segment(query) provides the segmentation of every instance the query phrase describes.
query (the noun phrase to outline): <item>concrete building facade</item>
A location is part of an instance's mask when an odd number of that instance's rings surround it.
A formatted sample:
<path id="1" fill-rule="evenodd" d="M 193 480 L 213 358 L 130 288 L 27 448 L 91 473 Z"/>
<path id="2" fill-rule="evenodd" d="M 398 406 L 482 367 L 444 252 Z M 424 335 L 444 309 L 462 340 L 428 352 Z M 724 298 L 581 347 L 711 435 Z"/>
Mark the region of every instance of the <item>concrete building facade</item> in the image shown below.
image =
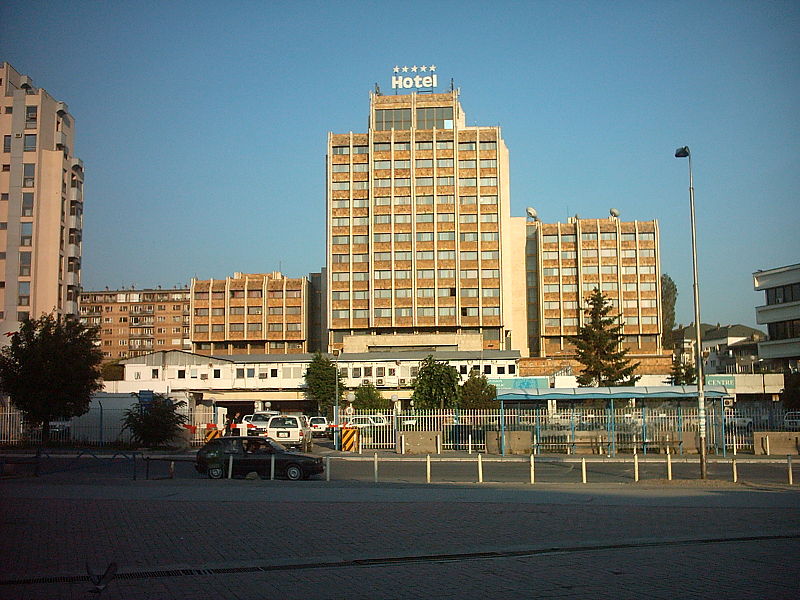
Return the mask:
<path id="1" fill-rule="evenodd" d="M 0 283 L 0 333 L 16 331 L 19 321 L 28 317 L 37 318 L 44 313 L 77 316 L 81 274 L 83 195 L 84 170 L 82 161 L 74 156 L 75 131 L 74 122 L 66 104 L 51 97 L 45 90 L 34 86 L 31 78 L 16 71 L 10 64 L 3 62 L 0 66 L 0 134 L 3 144 L 0 159 Z"/>
<path id="2" fill-rule="evenodd" d="M 764 291 L 766 304 L 756 307 L 756 322 L 767 326 L 769 339 L 758 344 L 760 358 L 774 362 L 778 365 L 793 371 L 797 371 L 800 363 L 800 263 L 753 273 L 754 289 L 758 291 Z"/>
<path id="3" fill-rule="evenodd" d="M 639 355 L 662 355 L 659 236 L 657 220 L 624 222 L 613 215 L 605 219 L 570 218 L 566 223 L 546 223 L 536 220 L 528 220 L 525 250 L 526 259 L 528 344 L 532 357 L 553 357 L 574 355 L 574 348 L 568 341 L 569 336 L 576 335 L 585 318 L 586 300 L 596 287 L 607 296 L 615 310 L 621 314 L 624 335 L 623 346 L 629 350 L 631 357 Z"/>
<path id="4" fill-rule="evenodd" d="M 467 126 L 457 90 L 444 93 L 384 95 L 371 93 L 368 131 L 364 133 L 329 134 L 327 158 L 327 316 L 330 349 L 343 349 L 346 337 L 383 337 L 379 343 L 364 341 L 361 345 L 394 348 L 409 345 L 416 349 L 460 349 L 451 343 L 458 335 L 477 336 L 481 347 L 488 350 L 515 349 L 527 354 L 524 294 L 524 257 L 514 252 L 515 243 L 524 244 L 525 220 L 510 218 L 508 152 L 499 127 Z M 449 342 L 442 342 L 442 334 L 449 336 Z"/>
<path id="5" fill-rule="evenodd" d="M 82 292 L 80 296 L 80 318 L 84 324 L 98 327 L 101 348 L 105 360 L 109 361 L 139 356 L 150 352 L 162 350 L 187 350 L 191 348 L 189 333 L 189 288 L 176 289 L 147 289 L 139 290 L 129 289 Z"/>
<path id="6" fill-rule="evenodd" d="M 289 278 L 279 272 L 260 274 L 237 273 L 223 280 L 203 280 L 191 279 L 190 334 L 193 351 L 205 355 L 272 354 L 293 354 L 309 352 L 309 282 L 307 278 Z"/>

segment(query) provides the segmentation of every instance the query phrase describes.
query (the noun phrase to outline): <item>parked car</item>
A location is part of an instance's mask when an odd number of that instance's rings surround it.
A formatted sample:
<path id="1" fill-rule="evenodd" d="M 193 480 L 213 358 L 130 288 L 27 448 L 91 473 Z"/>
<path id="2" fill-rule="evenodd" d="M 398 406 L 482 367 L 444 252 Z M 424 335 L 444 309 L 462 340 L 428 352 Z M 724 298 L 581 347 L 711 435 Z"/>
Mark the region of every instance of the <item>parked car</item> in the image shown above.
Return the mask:
<path id="1" fill-rule="evenodd" d="M 226 476 L 229 463 L 232 456 L 232 476 L 242 476 L 254 471 L 263 477 L 270 477 L 272 459 L 274 455 L 276 476 L 292 480 L 307 479 L 313 475 L 324 473 L 322 458 L 290 450 L 273 439 L 267 438 L 255 438 L 247 436 L 216 437 L 198 450 L 196 457 L 195 466 L 197 471 L 213 479 L 219 479 Z"/>
<path id="2" fill-rule="evenodd" d="M 270 418 L 279 414 L 277 411 L 262 411 L 249 415 L 245 415 L 242 419 L 242 423 L 247 425 L 247 435 L 267 435 L 267 426 Z"/>
<path id="3" fill-rule="evenodd" d="M 299 447 L 306 451 L 310 450 L 312 445 L 312 435 L 311 430 L 307 425 L 304 417 L 293 415 L 279 415 L 270 417 L 266 432 L 267 436 L 287 446 L 294 447 Z"/>
<path id="4" fill-rule="evenodd" d="M 358 415 L 349 417 L 344 427 L 366 428 L 369 427 L 383 427 L 388 426 L 388 421 L 381 415 L 372 416 L 364 415 Z"/>
<path id="5" fill-rule="evenodd" d="M 309 417 L 309 426 L 313 437 L 332 437 L 332 431 L 329 425 L 327 418 L 325 417 L 316 416 L 316 417 Z"/>
<path id="6" fill-rule="evenodd" d="M 67 441 L 71 440 L 71 421 L 67 420 L 57 420 L 49 422 L 49 435 L 51 441 Z M 23 430 L 31 441 L 41 441 L 42 437 L 42 425 L 37 425 L 23 424 Z"/>
<path id="7" fill-rule="evenodd" d="M 800 429 L 800 411 L 790 411 L 785 414 L 784 419 L 784 428 L 791 430 L 796 430 Z"/>
<path id="8" fill-rule="evenodd" d="M 726 415 L 725 422 L 726 427 L 733 429 L 752 430 L 754 425 L 753 419 L 750 417 L 746 417 L 739 415 L 734 414 L 730 415 Z"/>

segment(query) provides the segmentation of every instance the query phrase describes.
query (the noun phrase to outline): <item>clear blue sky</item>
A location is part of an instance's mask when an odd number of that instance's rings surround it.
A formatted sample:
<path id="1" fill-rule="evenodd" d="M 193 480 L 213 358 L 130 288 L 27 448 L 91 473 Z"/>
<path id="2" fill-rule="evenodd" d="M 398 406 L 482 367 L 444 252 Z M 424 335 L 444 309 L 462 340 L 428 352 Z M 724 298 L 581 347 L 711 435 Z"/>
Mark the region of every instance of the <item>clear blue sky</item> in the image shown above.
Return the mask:
<path id="1" fill-rule="evenodd" d="M 69 106 L 78 123 L 76 151 L 86 164 L 83 288 L 187 284 L 191 276 L 219 278 L 236 271 L 263 272 L 278 269 L 297 277 L 324 265 L 324 157 L 327 132 L 366 131 L 369 91 L 376 82 L 388 91 L 392 65 L 437 64 L 441 84 L 454 77 L 470 124 L 501 125 L 510 151 L 512 214 L 522 216 L 526 206 L 535 206 L 544 221 L 565 220 L 567 216 L 604 217 L 615 206 L 626 220 L 660 220 L 663 270 L 674 278 L 680 290 L 676 321 L 692 321 L 691 266 L 687 163 L 672 157 L 676 146 L 692 147 L 696 194 L 703 321 L 754 325 L 754 309 L 764 298 L 752 291 L 752 271 L 800 262 L 800 110 L 800 4 L 793 2 L 410 2 L 36 2 L 6 0 L 0 7 L 0 56 Z"/>

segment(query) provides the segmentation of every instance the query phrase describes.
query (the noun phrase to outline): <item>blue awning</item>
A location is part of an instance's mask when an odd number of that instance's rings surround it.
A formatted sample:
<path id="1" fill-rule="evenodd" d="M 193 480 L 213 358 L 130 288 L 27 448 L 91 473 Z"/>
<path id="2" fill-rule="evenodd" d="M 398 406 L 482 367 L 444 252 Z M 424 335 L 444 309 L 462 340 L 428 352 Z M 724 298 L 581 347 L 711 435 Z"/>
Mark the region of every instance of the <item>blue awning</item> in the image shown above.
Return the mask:
<path id="1" fill-rule="evenodd" d="M 630 386 L 626 387 L 597 387 L 518 389 L 503 390 L 497 396 L 497 400 L 510 401 L 531 401 L 564 400 L 579 401 L 583 400 L 638 399 L 668 399 L 697 398 L 698 392 L 697 386 L 647 386 L 641 387 Z M 711 398 L 726 398 L 735 396 L 724 386 L 704 386 L 704 396 Z"/>

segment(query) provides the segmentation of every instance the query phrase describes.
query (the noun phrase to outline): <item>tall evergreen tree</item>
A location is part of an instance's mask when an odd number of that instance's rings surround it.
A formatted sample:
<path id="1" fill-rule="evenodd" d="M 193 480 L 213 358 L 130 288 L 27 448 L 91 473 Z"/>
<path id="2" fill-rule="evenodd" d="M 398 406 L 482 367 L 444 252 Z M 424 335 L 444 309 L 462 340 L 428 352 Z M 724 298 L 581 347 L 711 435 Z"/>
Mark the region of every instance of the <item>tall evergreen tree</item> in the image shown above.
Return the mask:
<path id="1" fill-rule="evenodd" d="M 667 349 L 672 348 L 674 343 L 673 336 L 673 330 L 675 327 L 675 309 L 678 292 L 676 284 L 670 276 L 666 273 L 661 275 L 660 283 L 661 293 L 661 312 L 662 334 L 662 346 Z"/>
<path id="2" fill-rule="evenodd" d="M 641 377 L 634 374 L 640 363 L 631 364 L 626 357 L 627 349 L 621 349 L 622 333 L 622 326 L 619 322 L 619 316 L 610 316 L 613 307 L 610 302 L 596 287 L 587 301 L 588 306 L 585 310 L 587 319 L 584 325 L 579 328 L 577 336 L 569 339 L 576 347 L 578 361 L 584 366 L 577 379 L 579 386 L 606 386 L 633 385 Z"/>
<path id="3" fill-rule="evenodd" d="M 420 363 L 419 372 L 413 383 L 414 390 L 412 396 L 416 408 L 425 409 L 441 409 L 453 407 L 458 405 L 459 387 L 459 376 L 457 370 L 446 361 L 439 362 L 434 360 L 431 354 Z"/>
<path id="4" fill-rule="evenodd" d="M 340 374 L 337 370 L 335 365 L 328 357 L 316 352 L 304 375 L 306 387 L 305 396 L 316 403 L 320 413 L 326 413 L 335 402 L 338 378 L 338 392 L 340 405 L 344 391 L 344 385 Z"/>
<path id="5" fill-rule="evenodd" d="M 683 362 L 679 356 L 675 355 L 671 366 L 670 381 L 672 385 L 688 385 L 696 383 L 696 370 L 692 364 Z"/>
<path id="6" fill-rule="evenodd" d="M 0 387 L 31 424 L 42 424 L 42 442 L 49 442 L 49 423 L 53 420 L 78 416 L 87 413 L 92 394 L 102 388 L 100 365 L 102 361 L 102 352 L 97 344 L 98 328 L 88 328 L 75 319 L 50 314 L 37 319 L 27 319 L 20 324 L 19 331 L 12 333 L 10 344 L 0 349 Z"/>

